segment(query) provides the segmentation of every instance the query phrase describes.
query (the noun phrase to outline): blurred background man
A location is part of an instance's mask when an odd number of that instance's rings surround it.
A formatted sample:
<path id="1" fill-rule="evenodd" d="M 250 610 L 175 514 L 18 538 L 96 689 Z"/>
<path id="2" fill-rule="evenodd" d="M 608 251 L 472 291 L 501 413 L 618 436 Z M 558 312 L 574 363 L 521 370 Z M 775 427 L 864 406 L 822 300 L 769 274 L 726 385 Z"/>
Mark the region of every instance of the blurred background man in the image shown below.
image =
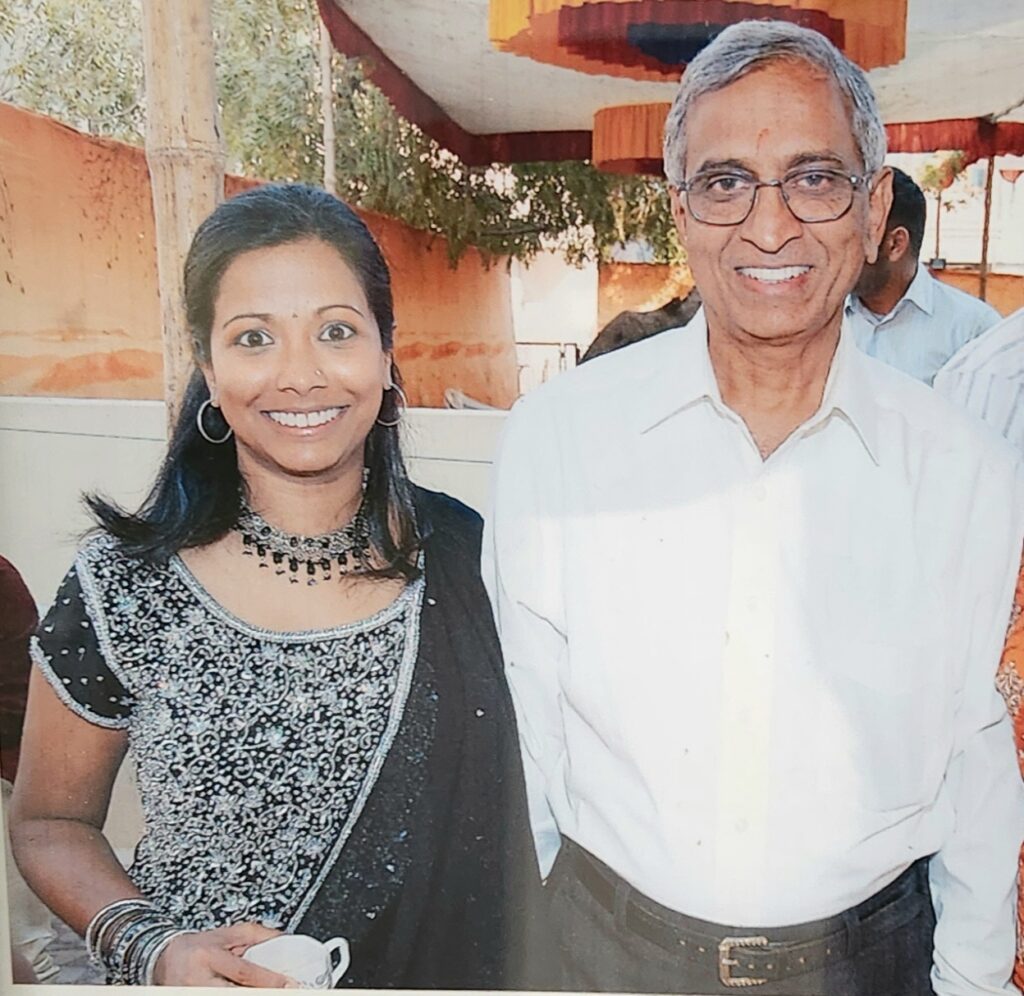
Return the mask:
<path id="1" fill-rule="evenodd" d="M 919 260 L 925 225 L 926 205 L 924 193 L 906 173 L 893 168 L 893 202 L 876 262 L 866 265 L 845 309 L 848 325 L 858 346 L 865 352 L 930 385 L 937 371 L 965 344 L 1000 320 L 1000 314 L 983 301 L 936 280 Z"/>

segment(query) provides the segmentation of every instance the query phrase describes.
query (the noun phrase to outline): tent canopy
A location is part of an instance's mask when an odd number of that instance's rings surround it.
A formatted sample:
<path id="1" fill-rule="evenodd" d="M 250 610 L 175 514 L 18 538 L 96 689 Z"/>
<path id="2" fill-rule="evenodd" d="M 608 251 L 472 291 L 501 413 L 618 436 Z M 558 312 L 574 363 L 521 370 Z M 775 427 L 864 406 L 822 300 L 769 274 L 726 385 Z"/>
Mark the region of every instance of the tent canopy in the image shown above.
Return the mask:
<path id="1" fill-rule="evenodd" d="M 671 101 L 676 84 L 649 82 L 579 72 L 498 51 L 488 37 L 489 0 L 319 0 L 321 13 L 339 52 L 366 58 L 370 76 L 385 91 L 400 112 L 469 162 L 588 158 L 595 113 L 606 107 Z M 970 159 L 994 153 L 1024 152 L 1024 5 L 1018 0 L 908 0 L 906 57 L 895 65 L 869 71 L 886 124 L 906 126 L 889 130 L 894 151 L 923 151 L 938 148 L 965 148 Z"/>

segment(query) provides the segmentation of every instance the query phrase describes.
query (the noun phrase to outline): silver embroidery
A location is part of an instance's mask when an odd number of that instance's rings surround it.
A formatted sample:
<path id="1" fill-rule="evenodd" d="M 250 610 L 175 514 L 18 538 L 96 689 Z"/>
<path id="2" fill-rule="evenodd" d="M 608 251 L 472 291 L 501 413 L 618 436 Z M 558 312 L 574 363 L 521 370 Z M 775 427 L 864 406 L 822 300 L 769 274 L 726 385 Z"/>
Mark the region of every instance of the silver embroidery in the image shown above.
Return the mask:
<path id="1" fill-rule="evenodd" d="M 83 592 L 104 656 L 116 648 L 116 671 L 133 703 L 128 727 L 147 827 L 129 873 L 142 891 L 191 929 L 204 929 L 233 922 L 258 921 L 274 927 L 294 926 L 340 854 L 376 780 L 400 724 L 415 664 L 423 578 L 411 583 L 394 603 L 367 620 L 331 629 L 300 633 L 278 633 L 251 626 L 225 612 L 177 559 L 167 568 L 151 567 L 119 554 L 105 537 L 88 544 L 77 561 Z"/>

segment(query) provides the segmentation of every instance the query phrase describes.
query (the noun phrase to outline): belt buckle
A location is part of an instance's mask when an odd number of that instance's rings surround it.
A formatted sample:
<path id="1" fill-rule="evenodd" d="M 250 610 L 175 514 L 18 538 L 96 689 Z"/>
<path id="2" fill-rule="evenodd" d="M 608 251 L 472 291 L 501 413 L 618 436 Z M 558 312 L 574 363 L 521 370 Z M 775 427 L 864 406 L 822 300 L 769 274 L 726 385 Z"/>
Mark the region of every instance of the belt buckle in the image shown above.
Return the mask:
<path id="1" fill-rule="evenodd" d="M 739 960 L 732 957 L 733 948 L 767 948 L 769 943 L 768 938 L 763 936 L 751 937 L 725 937 L 718 946 L 718 964 L 720 980 L 725 987 L 751 987 L 767 983 L 769 979 L 746 976 L 733 975 L 733 968 L 740 964 Z"/>

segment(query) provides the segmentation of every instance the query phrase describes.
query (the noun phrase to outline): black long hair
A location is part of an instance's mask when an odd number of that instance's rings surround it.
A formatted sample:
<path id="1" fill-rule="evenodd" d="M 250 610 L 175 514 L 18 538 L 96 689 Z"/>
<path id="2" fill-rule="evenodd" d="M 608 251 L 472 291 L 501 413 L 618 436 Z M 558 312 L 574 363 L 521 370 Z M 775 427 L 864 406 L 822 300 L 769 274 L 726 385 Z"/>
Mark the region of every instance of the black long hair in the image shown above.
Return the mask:
<path id="1" fill-rule="evenodd" d="M 301 184 L 275 184 L 256 187 L 224 202 L 200 225 L 191 244 L 183 270 L 186 315 L 196 359 L 208 361 L 215 300 L 223 274 L 236 257 L 249 251 L 315 238 L 334 248 L 358 277 L 381 334 L 383 350 L 393 350 L 394 317 L 390 275 L 381 250 L 362 220 L 344 203 L 321 189 Z M 234 439 L 212 445 L 198 432 L 197 417 L 209 393 L 204 377 L 197 369 L 190 378 L 157 480 L 137 513 L 130 513 L 96 494 L 84 498 L 100 526 L 119 540 L 126 553 L 162 564 L 178 550 L 205 545 L 223 536 L 237 521 L 242 482 Z M 416 552 L 420 543 L 411 488 L 401 452 L 398 427 L 379 424 L 398 420 L 401 410 L 397 389 L 386 391 L 378 418 L 366 439 L 364 460 L 368 473 L 364 503 L 376 565 L 366 573 L 376 577 L 416 576 Z M 203 425 L 213 438 L 220 438 L 229 428 L 218 409 L 206 408 Z M 400 372 L 392 364 L 392 382 L 401 387 Z"/>

